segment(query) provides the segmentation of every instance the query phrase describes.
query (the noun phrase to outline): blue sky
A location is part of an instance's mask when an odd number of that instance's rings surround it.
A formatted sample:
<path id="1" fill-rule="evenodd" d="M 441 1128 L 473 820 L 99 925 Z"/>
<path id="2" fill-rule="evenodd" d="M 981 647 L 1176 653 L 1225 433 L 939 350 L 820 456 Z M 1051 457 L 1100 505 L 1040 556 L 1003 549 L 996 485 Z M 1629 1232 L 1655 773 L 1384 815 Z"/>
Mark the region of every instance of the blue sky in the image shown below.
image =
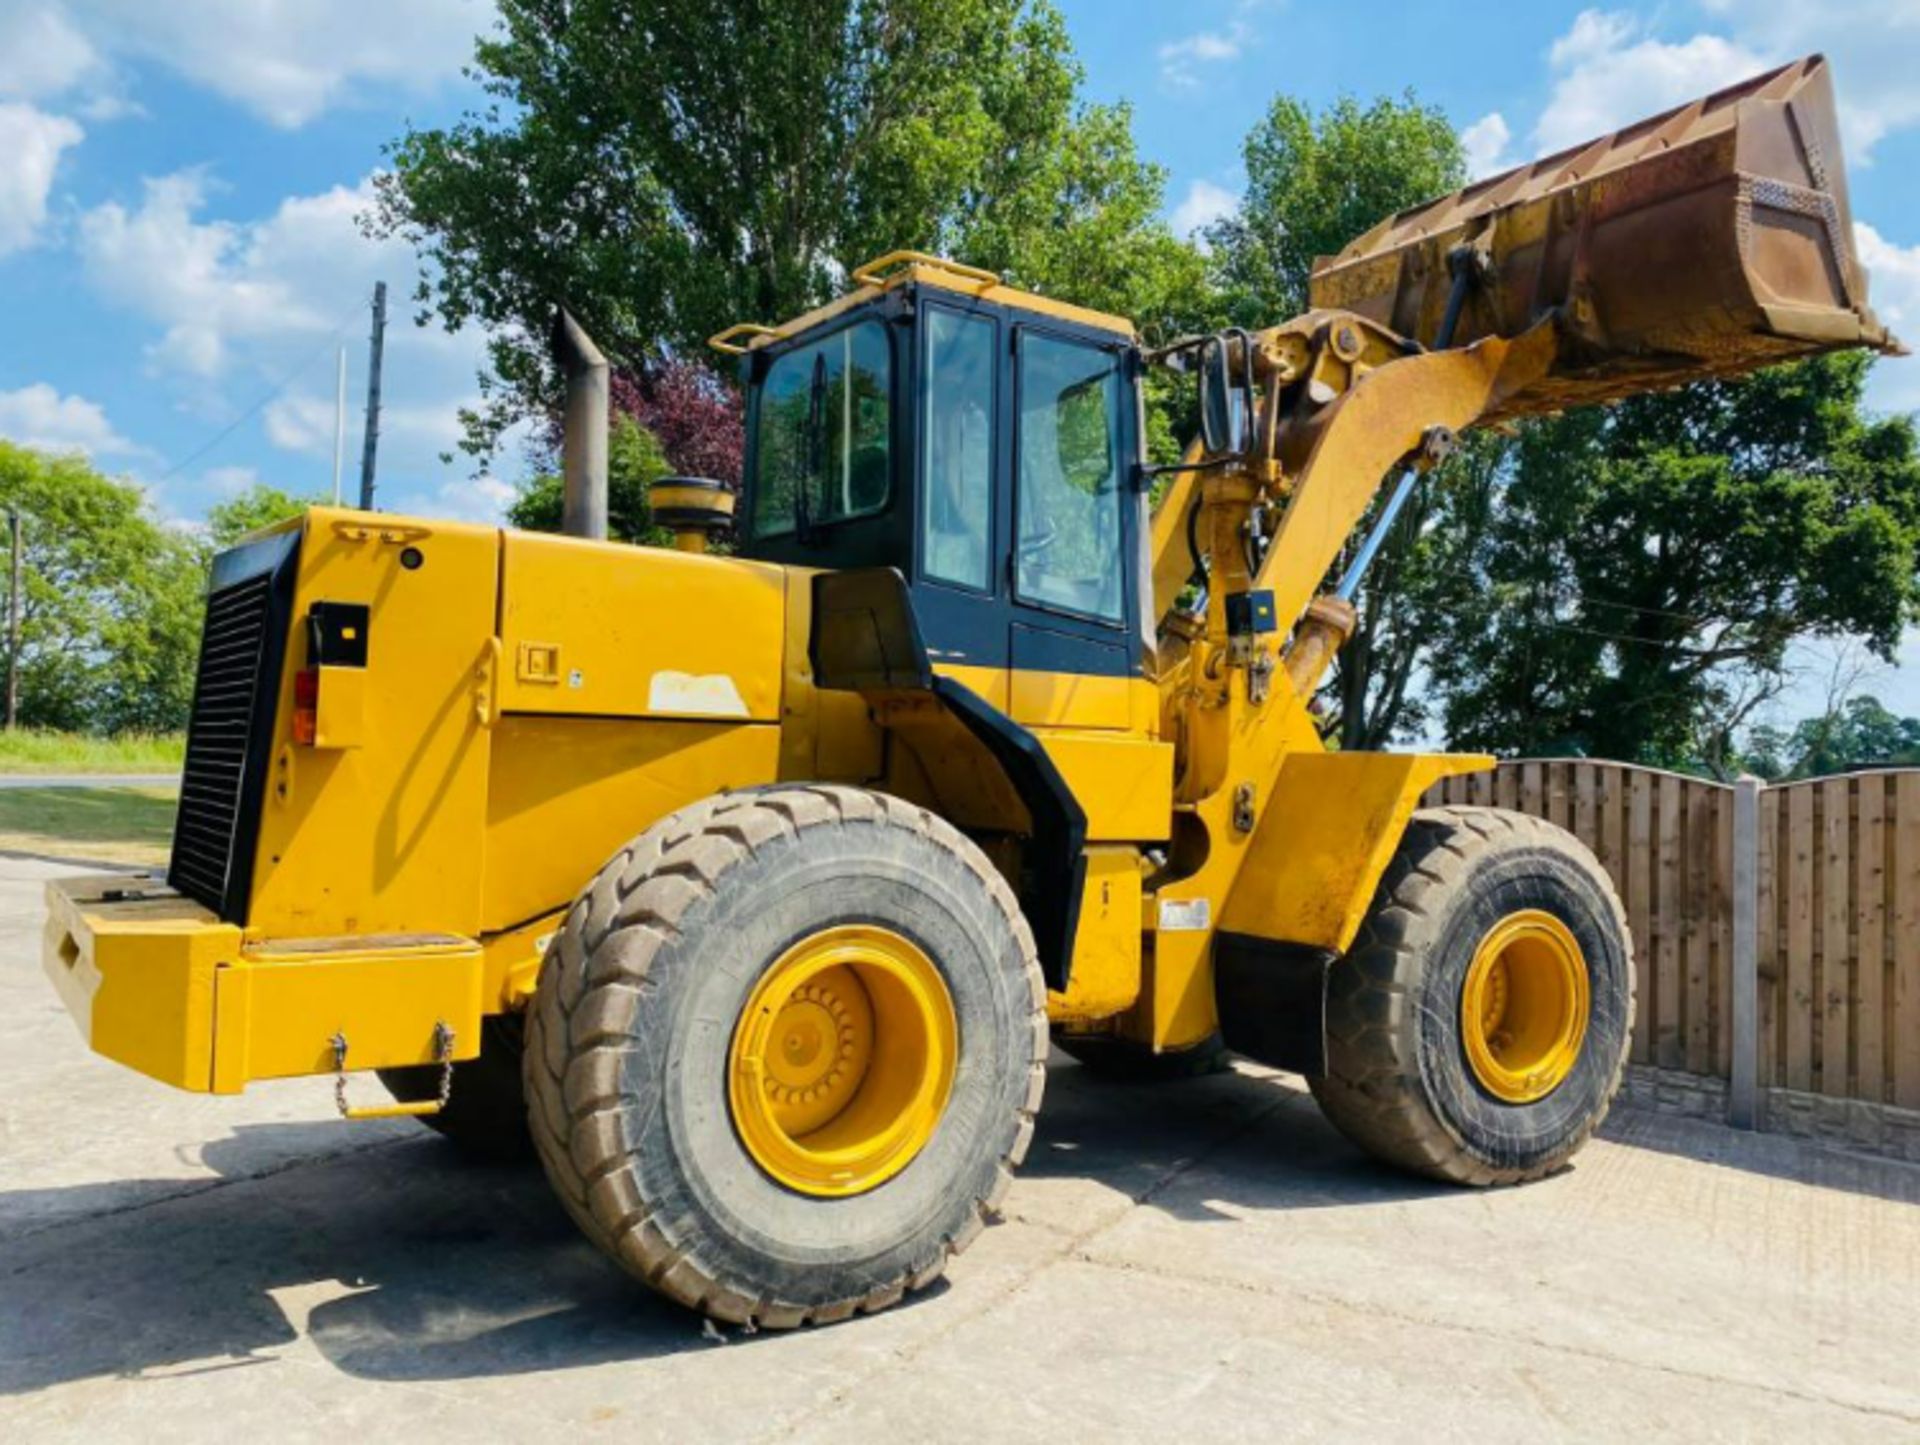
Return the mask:
<path id="1" fill-rule="evenodd" d="M 349 349 L 348 488 L 356 475 L 369 289 L 381 277 L 394 289 L 381 469 L 383 505 L 443 515 L 496 516 L 516 475 L 474 478 L 465 458 L 443 463 L 483 358 L 480 337 L 416 329 L 407 321 L 414 262 L 403 246 L 366 240 L 355 227 L 383 146 L 405 126 L 450 120 L 475 98 L 461 71 L 475 33 L 492 22 L 485 0 L 0 0 L 0 344 L 0 436 L 87 451 L 104 467 L 142 481 L 161 512 L 188 523 L 255 478 L 309 493 L 331 488 L 335 350 Z M 1190 228 L 1229 207 L 1241 183 L 1239 144 L 1279 89 L 1314 103 L 1412 88 L 1450 114 L 1483 171 L 1576 141 L 1812 49 L 1836 63 L 1860 241 L 1882 317 L 1920 336 L 1920 0 L 1690 0 L 1593 8 L 1559 2 L 1470 8 L 1405 0 L 1329 6 L 1296 0 L 1061 0 L 1095 99 L 1131 101 L 1141 150 L 1167 168 L 1169 218 Z M 1920 358 L 1880 366 L 1871 399 L 1883 409 L 1920 409 Z M 1893 672 L 1868 673 L 1861 684 L 1920 713 L 1920 637 Z M 1789 713 L 1817 707 L 1838 657 L 1808 648 Z"/>

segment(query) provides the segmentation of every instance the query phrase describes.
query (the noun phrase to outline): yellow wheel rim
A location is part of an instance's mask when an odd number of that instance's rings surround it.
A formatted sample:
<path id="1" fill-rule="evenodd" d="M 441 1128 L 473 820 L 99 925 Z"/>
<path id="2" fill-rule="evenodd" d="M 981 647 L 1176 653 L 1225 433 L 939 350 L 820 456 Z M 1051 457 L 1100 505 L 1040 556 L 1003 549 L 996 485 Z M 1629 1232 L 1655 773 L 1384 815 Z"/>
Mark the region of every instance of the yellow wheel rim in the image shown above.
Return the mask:
<path id="1" fill-rule="evenodd" d="M 1483 938 L 1467 971 L 1461 999 L 1461 1032 L 1469 1065 L 1480 1086 L 1504 1103 L 1525 1104 L 1544 1098 L 1565 1081 L 1579 1059 L 1589 1021 L 1590 985 L 1583 953 L 1571 930 L 1555 915 L 1530 908 L 1508 915 Z"/>
<path id="2" fill-rule="evenodd" d="M 951 1092 L 958 1050 L 958 1028 L 952 999 L 942 975 L 922 949 L 896 932 L 869 925 L 845 925 L 810 935 L 783 954 L 758 982 L 737 1023 L 729 1055 L 728 1098 L 737 1134 L 753 1161 L 774 1180 L 802 1194 L 839 1198 L 870 1190 L 903 1170 L 932 1137 Z"/>

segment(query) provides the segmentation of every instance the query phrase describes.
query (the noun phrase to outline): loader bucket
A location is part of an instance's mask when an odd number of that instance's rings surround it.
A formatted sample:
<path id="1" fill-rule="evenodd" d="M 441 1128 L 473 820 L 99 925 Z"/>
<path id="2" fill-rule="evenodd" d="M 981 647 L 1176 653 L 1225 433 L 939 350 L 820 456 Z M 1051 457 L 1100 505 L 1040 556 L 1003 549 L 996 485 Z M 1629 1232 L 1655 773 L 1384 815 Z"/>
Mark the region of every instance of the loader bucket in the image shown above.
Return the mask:
<path id="1" fill-rule="evenodd" d="M 1855 254 L 1830 67 L 1813 55 L 1591 142 L 1492 177 L 1384 221 L 1313 269 L 1311 305 L 1353 311 L 1424 343 L 1437 336 L 1450 288 L 1449 253 L 1471 246 L 1476 273 L 1451 344 L 1517 335 L 1548 312 L 1558 313 L 1562 342 L 1556 363 L 1541 380 L 1510 395 L 1488 419 L 1530 414 L 1708 377 L 1731 375 L 1793 357 L 1850 346 L 1900 350 L 1867 306 L 1867 275 Z"/>

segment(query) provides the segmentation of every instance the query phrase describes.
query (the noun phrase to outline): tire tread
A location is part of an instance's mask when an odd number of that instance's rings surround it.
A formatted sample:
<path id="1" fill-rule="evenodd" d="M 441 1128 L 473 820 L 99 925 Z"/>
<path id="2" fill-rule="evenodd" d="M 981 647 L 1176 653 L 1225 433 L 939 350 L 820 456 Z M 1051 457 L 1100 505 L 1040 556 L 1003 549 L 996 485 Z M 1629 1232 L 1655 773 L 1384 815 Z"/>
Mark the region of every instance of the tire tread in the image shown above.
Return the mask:
<path id="1" fill-rule="evenodd" d="M 1442 1181 L 1481 1187 L 1526 1183 L 1558 1171 L 1604 1121 L 1631 1044 L 1631 1031 L 1624 1029 L 1607 1096 L 1555 1155 L 1524 1167 L 1498 1167 L 1477 1158 L 1443 1125 L 1420 1094 L 1415 1046 L 1401 1020 L 1407 992 L 1404 981 L 1417 973 L 1417 957 L 1428 944 L 1423 932 L 1481 855 L 1517 842 L 1572 856 L 1601 886 L 1619 936 L 1628 941 L 1628 1018 L 1634 1006 L 1630 934 L 1621 902 L 1591 851 L 1573 835 L 1547 821 L 1504 809 L 1456 805 L 1417 810 L 1381 882 L 1375 901 L 1354 944 L 1329 977 L 1326 1005 L 1329 1071 L 1308 1081 L 1324 1113 L 1347 1137 L 1384 1162 Z"/>
<path id="2" fill-rule="evenodd" d="M 781 1330 L 875 1312 L 932 1283 L 978 1231 L 971 1222 L 996 1211 L 1030 1142 L 1042 1090 L 1047 1044 L 1045 990 L 1031 933 L 1008 883 L 973 844 L 938 815 L 888 795 L 836 784 L 796 784 L 717 794 L 670 815 L 617 853 L 576 900 L 543 963 L 534 1008 L 529 1012 L 525 1070 L 535 1148 L 564 1207 L 594 1243 L 653 1288 L 683 1304 L 731 1323 Z M 648 972 L 661 949 L 679 936 L 679 922 L 694 904 L 711 897 L 728 873 L 776 839 L 818 827 L 908 827 L 937 843 L 972 873 L 1004 916 L 1021 947 L 1031 986 L 1032 1038 L 1029 1079 L 1012 1123 L 1012 1141 L 997 1165 L 989 1197 L 976 1199 L 966 1231 L 940 1239 L 932 1257 L 850 1297 L 804 1307 L 738 1289 L 701 1255 L 700 1242 L 659 1219 L 621 1138 L 619 1049 L 647 987 Z"/>

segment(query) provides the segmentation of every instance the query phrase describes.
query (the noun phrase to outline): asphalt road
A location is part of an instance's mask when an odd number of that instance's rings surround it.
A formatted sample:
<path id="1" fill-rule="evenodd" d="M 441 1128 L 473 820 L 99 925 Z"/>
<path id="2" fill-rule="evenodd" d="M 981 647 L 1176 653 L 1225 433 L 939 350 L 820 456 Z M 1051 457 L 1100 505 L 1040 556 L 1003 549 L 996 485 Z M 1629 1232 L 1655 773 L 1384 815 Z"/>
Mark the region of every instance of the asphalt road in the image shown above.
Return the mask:
<path id="1" fill-rule="evenodd" d="M 1372 1167 L 1327 1128 L 1295 1080 L 1252 1072 L 1149 1091 L 1098 1085 L 1066 1062 L 1054 1068 L 1036 1144 L 1007 1213 L 926 1297 L 880 1317 L 786 1335 L 708 1334 L 699 1321 L 641 1291 L 576 1237 L 536 1172 L 470 1166 L 415 1125 L 334 1123 L 325 1081 L 258 1087 L 236 1101 L 179 1095 L 88 1055 L 38 974 L 39 864 L 0 859 L 0 1440 L 806 1441 L 1137 1441 L 1681 1439 L 1920 1441 L 1920 1170 L 1689 1121 L 1621 1111 L 1568 1174 L 1523 1190 L 1476 1194 L 1430 1187 Z"/>

